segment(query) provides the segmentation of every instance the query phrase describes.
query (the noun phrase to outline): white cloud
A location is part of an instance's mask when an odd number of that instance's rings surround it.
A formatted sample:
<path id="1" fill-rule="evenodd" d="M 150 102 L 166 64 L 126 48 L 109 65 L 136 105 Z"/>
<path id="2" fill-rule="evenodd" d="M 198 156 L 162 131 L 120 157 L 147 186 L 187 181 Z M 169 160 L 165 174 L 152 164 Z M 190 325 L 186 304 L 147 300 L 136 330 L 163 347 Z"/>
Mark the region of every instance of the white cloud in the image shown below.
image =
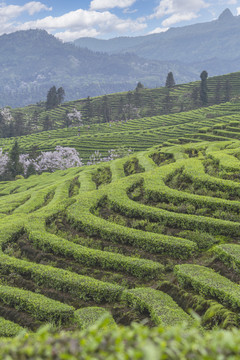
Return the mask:
<path id="1" fill-rule="evenodd" d="M 200 10 L 209 6 L 204 0 L 161 0 L 159 4 L 155 10 L 154 14 L 151 15 L 150 18 L 160 18 L 170 14 L 170 16 L 162 22 L 163 27 L 167 27 L 179 22 L 193 19 L 197 17 Z"/>
<path id="2" fill-rule="evenodd" d="M 152 34 L 163 33 L 161 32 L 165 32 L 170 28 L 164 28 L 158 27 L 148 33 L 148 35 Z"/>
<path id="3" fill-rule="evenodd" d="M 54 35 L 65 42 L 69 42 L 76 39 L 83 37 L 96 37 L 101 34 L 95 29 L 82 29 L 84 30 L 74 31 L 66 30 L 66 31 L 55 33 Z"/>
<path id="4" fill-rule="evenodd" d="M 237 10 L 237 15 L 240 15 L 240 7 L 238 7 Z"/>
<path id="5" fill-rule="evenodd" d="M 188 13 L 178 13 L 174 14 L 162 22 L 163 27 L 164 26 L 169 27 L 174 24 L 178 23 L 182 21 L 186 21 L 191 20 L 198 17 L 196 14 L 190 12 Z"/>
<path id="6" fill-rule="evenodd" d="M 53 9 L 48 7 L 42 3 L 41 2 L 31 1 L 22 6 L 16 5 L 6 5 L 5 3 L 1 3 L 0 6 L 0 34 L 7 33 L 9 33 L 17 30 L 17 26 L 15 22 L 17 18 L 23 14 L 24 12 L 29 14 L 31 16 L 43 10 L 51 11 Z"/>
<path id="7" fill-rule="evenodd" d="M 5 21 L 16 18 L 22 14 L 24 12 L 28 12 L 29 15 L 32 15 L 43 10 L 52 10 L 52 8 L 49 8 L 45 5 L 39 2 L 34 1 L 30 2 L 29 2 L 22 6 L 14 5 L 10 5 L 0 4 L 0 21 L 4 20 Z"/>
<path id="8" fill-rule="evenodd" d="M 90 9 L 93 10 L 111 9 L 114 8 L 118 7 L 119 8 L 127 8 L 133 5 L 136 1 L 137 0 L 92 0 L 90 5 Z"/>
<path id="9" fill-rule="evenodd" d="M 143 19 L 138 19 L 134 21 L 131 19 L 120 19 L 115 15 L 107 11 L 103 12 L 91 11 L 80 9 L 70 12 L 58 17 L 49 16 L 42 19 L 26 22 L 18 26 L 18 30 L 25 30 L 38 28 L 53 32 L 61 29 L 62 31 L 57 32 L 58 37 L 65 41 L 75 40 L 77 38 L 83 36 L 95 36 L 113 32 L 121 33 L 138 31 L 144 29 L 147 25 L 145 24 Z"/>

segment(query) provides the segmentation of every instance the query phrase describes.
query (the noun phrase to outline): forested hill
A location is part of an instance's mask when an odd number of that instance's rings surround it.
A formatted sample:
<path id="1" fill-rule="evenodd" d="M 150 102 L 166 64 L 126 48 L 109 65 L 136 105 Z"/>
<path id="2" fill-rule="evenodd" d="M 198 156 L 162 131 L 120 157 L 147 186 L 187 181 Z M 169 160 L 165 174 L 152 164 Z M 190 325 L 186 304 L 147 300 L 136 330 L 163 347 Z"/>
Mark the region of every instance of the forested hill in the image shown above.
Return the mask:
<path id="1" fill-rule="evenodd" d="M 63 43 L 53 36 L 42 30 L 28 30 L 0 36 L 0 61 L 1 65 L 0 74 L 0 106 L 8 106 L 14 107 L 28 105 L 45 99 L 48 89 L 53 85 L 65 87 L 66 99 L 72 100 L 90 96 L 102 95 L 119 91 L 126 91 L 134 88 L 139 80 L 151 88 L 164 83 L 168 71 L 174 70 L 177 82 L 186 82 L 198 76 L 179 63 L 172 64 L 156 61 L 146 61 L 133 54 L 110 55 L 91 51 L 87 49 L 79 48 L 69 43 Z"/>

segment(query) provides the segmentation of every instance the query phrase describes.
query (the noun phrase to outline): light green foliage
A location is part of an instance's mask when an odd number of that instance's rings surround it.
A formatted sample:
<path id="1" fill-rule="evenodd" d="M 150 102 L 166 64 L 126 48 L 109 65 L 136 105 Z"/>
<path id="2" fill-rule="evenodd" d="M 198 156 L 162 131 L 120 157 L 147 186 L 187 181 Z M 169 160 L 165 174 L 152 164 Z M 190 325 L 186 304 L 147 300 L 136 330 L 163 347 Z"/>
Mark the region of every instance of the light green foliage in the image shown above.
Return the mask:
<path id="1" fill-rule="evenodd" d="M 13 337 L 24 331 L 24 329 L 20 326 L 19 325 L 12 322 L 4 319 L 5 318 L 0 317 L 0 337 Z"/>
<path id="2" fill-rule="evenodd" d="M 36 334 L 24 335 L 19 336 L 11 340 L 2 339 L 0 342 L 0 356 L 9 360 L 28 359 L 30 353 L 32 358 L 46 360 L 54 360 L 56 357 L 74 360 L 81 359 L 101 359 L 106 358 L 111 359 L 122 358 L 126 359 L 159 360 L 191 359 L 200 360 L 206 359 L 211 360 L 220 360 L 229 358 L 236 360 L 240 357 L 239 342 L 239 330 L 235 329 L 230 331 L 215 330 L 210 332 L 202 333 L 200 329 L 195 328 L 187 329 L 181 325 L 167 328 L 161 326 L 150 329 L 138 324 L 134 324 L 130 327 L 118 327 L 115 329 L 106 329 L 109 323 L 108 318 L 99 323 L 80 332 L 68 333 L 63 332 L 58 334 L 51 331 L 46 327 L 39 330 Z"/>
<path id="3" fill-rule="evenodd" d="M 226 303 L 234 309 L 240 309 L 240 287 L 226 278 L 213 271 L 212 269 L 197 265 L 190 265 L 184 264 L 184 265 L 176 265 L 174 271 L 181 285 L 186 286 L 191 285 L 196 292 L 215 298 Z"/>
<path id="4" fill-rule="evenodd" d="M 193 324 L 193 319 L 187 314 L 173 301 L 171 297 L 164 293 L 150 288 L 137 288 L 132 290 L 128 290 L 123 293 L 124 300 L 143 311 L 147 309 L 156 325 L 162 324 L 166 326 L 173 325 L 178 323 L 185 322 L 189 324 L 187 325 Z"/>
<path id="5" fill-rule="evenodd" d="M 97 307 L 86 307 L 88 308 L 83 308 L 75 311 L 74 315 L 76 323 L 78 324 L 81 329 L 83 329 L 87 328 L 92 325 L 98 321 L 102 318 L 107 318 L 108 321 L 106 322 L 107 324 L 105 328 L 110 329 L 108 328 L 114 329 L 116 328 L 116 324 L 110 313 L 103 308 Z"/>

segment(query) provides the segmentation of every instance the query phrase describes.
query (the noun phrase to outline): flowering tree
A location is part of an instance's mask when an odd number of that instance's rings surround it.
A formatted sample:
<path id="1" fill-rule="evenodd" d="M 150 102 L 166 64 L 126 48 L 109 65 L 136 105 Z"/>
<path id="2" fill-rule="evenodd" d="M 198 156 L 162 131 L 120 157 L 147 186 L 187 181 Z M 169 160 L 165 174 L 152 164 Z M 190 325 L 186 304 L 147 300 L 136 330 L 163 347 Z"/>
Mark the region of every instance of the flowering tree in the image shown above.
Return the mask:
<path id="1" fill-rule="evenodd" d="M 88 163 L 87 161 L 87 165 L 93 165 L 98 164 L 102 162 L 106 162 L 119 158 L 130 155 L 133 151 L 131 148 L 127 148 L 126 146 L 121 146 L 116 149 L 114 149 L 108 150 L 108 156 L 106 157 L 102 157 L 101 153 L 98 150 L 93 153 L 90 157 Z"/>
<path id="2" fill-rule="evenodd" d="M 72 112 L 67 114 L 67 116 L 69 120 L 69 121 L 73 122 L 71 121 L 76 120 L 79 122 L 79 125 L 82 125 L 82 115 L 80 111 L 78 111 L 75 107 Z"/>
<path id="3" fill-rule="evenodd" d="M 0 110 L 2 117 L 3 115 L 4 122 L 8 124 L 14 120 L 9 108 L 6 107 Z"/>
<path id="4" fill-rule="evenodd" d="M 39 156 L 35 159 L 30 158 L 29 154 L 24 154 L 20 155 L 20 162 L 22 163 L 24 170 L 24 175 L 27 175 L 27 170 L 30 165 L 34 167 L 37 173 L 41 173 L 44 171 L 53 172 L 57 170 L 63 170 L 72 167 L 83 166 L 82 160 L 79 157 L 78 153 L 75 148 L 57 146 L 55 151 L 42 152 Z"/>
<path id="5" fill-rule="evenodd" d="M 2 148 L 0 148 L 0 175 L 3 175 L 5 172 L 7 167 L 8 159 L 8 154 L 6 153 L 4 154 L 2 150 Z"/>

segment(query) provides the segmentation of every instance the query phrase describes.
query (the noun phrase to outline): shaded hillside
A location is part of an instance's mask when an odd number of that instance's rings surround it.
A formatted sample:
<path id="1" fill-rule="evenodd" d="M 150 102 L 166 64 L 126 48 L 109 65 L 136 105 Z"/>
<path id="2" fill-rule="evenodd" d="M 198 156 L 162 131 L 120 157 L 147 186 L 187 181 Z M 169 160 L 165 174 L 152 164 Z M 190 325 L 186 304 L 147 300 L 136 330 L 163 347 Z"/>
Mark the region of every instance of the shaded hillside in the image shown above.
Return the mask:
<path id="1" fill-rule="evenodd" d="M 1 67 L 0 72 L 0 106 L 4 106 L 8 105 L 13 107 L 26 105 L 46 99 L 47 92 L 51 86 L 64 87 L 66 94 L 66 99 L 72 100 L 88 96 L 93 96 L 120 91 L 126 91 L 134 88 L 139 80 L 143 81 L 148 86 L 154 86 L 163 82 L 171 66 L 171 65 L 165 62 L 153 61 L 147 61 L 133 54 L 110 55 L 91 51 L 87 49 L 81 49 L 69 43 L 63 43 L 45 31 L 41 30 L 27 30 L 0 36 L 0 45 L 1 49 L 0 58 Z M 176 73 L 181 74 L 181 79 L 188 81 L 193 78 L 193 73 L 186 67 L 177 62 L 174 66 Z"/>

